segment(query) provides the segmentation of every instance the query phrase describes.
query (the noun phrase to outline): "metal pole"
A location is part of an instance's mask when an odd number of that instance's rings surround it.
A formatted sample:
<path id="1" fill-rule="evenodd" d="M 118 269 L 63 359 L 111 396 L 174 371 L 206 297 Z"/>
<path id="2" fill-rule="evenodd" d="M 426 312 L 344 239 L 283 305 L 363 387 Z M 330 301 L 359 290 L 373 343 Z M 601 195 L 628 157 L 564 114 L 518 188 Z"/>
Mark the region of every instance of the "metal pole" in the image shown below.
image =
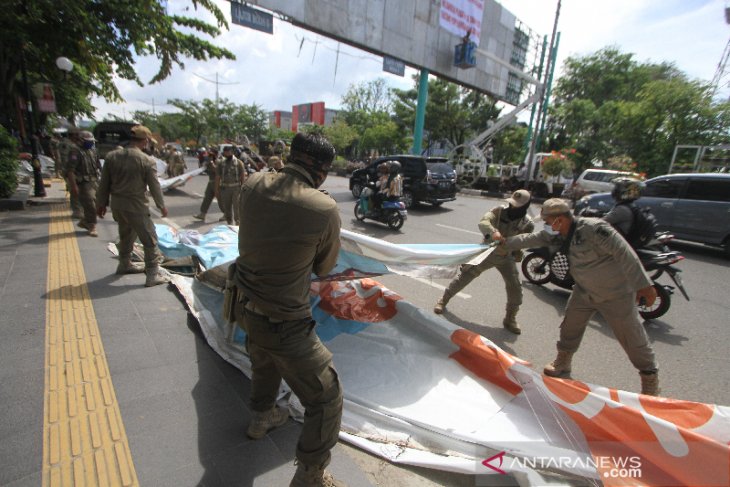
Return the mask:
<path id="1" fill-rule="evenodd" d="M 548 52 L 550 53 L 548 60 L 546 72 L 546 78 L 550 71 L 551 63 L 555 63 L 555 59 L 552 59 L 553 49 L 557 32 L 557 26 L 560 12 L 561 0 L 558 0 L 557 5 L 553 29 L 549 48 Z M 533 170 L 536 141 L 537 137 L 534 135 L 531 141 L 530 148 L 528 155 L 527 173 L 526 176 L 525 185 L 527 186 L 531 179 Z M 543 91 L 539 105 L 536 126 L 539 127 L 542 113 L 542 108 L 545 92 Z"/>
<path id="2" fill-rule="evenodd" d="M 556 63 L 553 61 L 550 71 L 546 91 L 543 109 L 543 114 L 541 124 L 538 131 L 538 135 L 536 143 L 536 152 L 539 152 L 543 132 L 551 95 L 554 72 Z M 560 40 L 560 32 L 558 32 L 552 54 L 553 59 L 556 59 Z"/>
<path id="3" fill-rule="evenodd" d="M 36 141 L 34 137 L 36 132 L 32 105 L 32 95 L 28 81 L 25 56 L 24 52 L 26 44 L 22 44 L 20 52 L 21 59 L 21 69 L 22 79 L 24 87 L 26 100 L 26 110 L 28 121 L 28 133 L 26 134 L 30 142 L 32 158 L 32 162 L 34 185 L 34 196 L 39 197 L 45 197 L 46 193 L 42 177 L 40 161 L 38 155 L 38 149 Z"/>
<path id="4" fill-rule="evenodd" d="M 525 152 L 529 151 L 529 146 L 532 139 L 533 125 L 536 108 L 538 106 L 534 105 L 532 106 L 530 120 L 528 127 L 528 132 L 526 138 L 525 137 L 524 150 Z M 544 36 L 543 41 L 543 45 L 541 53 L 540 62 L 537 74 L 537 78 L 540 79 L 542 76 L 542 72 L 545 59 L 545 55 L 547 48 L 547 36 Z M 536 90 L 540 88 L 539 82 L 536 87 Z"/>
<path id="5" fill-rule="evenodd" d="M 414 132 L 414 142 L 412 150 L 412 154 L 420 154 L 422 149 L 422 142 L 428 91 L 428 70 L 422 68 L 420 73 L 418 94 Z"/>

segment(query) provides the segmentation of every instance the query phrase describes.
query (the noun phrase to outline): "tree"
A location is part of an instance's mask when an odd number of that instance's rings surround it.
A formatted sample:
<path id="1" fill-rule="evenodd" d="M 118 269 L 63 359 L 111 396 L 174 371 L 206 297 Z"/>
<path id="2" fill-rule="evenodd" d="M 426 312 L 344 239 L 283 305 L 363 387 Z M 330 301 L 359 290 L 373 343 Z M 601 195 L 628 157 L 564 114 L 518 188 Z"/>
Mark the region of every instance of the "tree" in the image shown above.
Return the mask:
<path id="1" fill-rule="evenodd" d="M 324 128 L 324 135 L 336 149 L 337 154 L 343 156 L 347 154 L 353 142 L 357 137 L 357 132 L 343 120 L 337 117 L 332 125 Z"/>
<path id="2" fill-rule="evenodd" d="M 136 56 L 155 56 L 160 60 L 159 70 L 148 82 L 157 83 L 169 76 L 175 64 L 184 67 L 182 56 L 202 60 L 212 58 L 236 58 L 229 50 L 217 46 L 197 35 L 214 37 L 220 34 L 220 28 L 228 26 L 224 16 L 213 0 L 191 0 L 193 7 L 206 10 L 214 14 L 216 26 L 195 18 L 167 14 L 162 2 L 146 0 L 110 1 L 84 0 L 7 0 L 0 11 L 0 111 L 10 115 L 1 121 L 7 127 L 18 123 L 13 117 L 21 67 L 21 53 L 24 53 L 31 82 L 45 80 L 55 83 L 60 113 L 73 116 L 80 113 L 91 114 L 90 95 L 95 94 L 112 101 L 123 101 L 115 83 L 116 78 L 142 83 L 134 68 Z M 66 80 L 55 66 L 55 58 L 65 56 L 73 61 L 74 69 Z"/>

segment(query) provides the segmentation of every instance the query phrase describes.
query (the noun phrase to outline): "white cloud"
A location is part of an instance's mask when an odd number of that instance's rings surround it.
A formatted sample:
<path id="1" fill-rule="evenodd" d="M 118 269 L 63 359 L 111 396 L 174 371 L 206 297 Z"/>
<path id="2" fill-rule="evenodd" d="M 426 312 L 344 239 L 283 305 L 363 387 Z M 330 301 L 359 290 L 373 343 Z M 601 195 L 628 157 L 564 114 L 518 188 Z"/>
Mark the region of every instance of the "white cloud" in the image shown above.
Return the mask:
<path id="1" fill-rule="evenodd" d="M 110 112 L 120 116 L 136 110 L 151 110 L 154 99 L 155 111 L 171 110 L 165 103 L 172 98 L 198 100 L 215 98 L 215 83 L 201 79 L 215 80 L 217 72 L 219 96 L 236 103 L 257 104 L 268 110 L 291 110 L 292 105 L 323 100 L 328 108 L 339 108 L 341 98 L 351 85 L 383 77 L 392 87 L 412 88 L 411 76 L 415 71 L 409 68 L 403 78 L 383 72 L 381 58 L 342 44 L 337 58 L 338 42 L 274 19 L 274 36 L 231 24 L 230 29 L 211 41 L 230 50 L 237 55 L 236 61 L 214 60 L 203 62 L 185 59 L 185 69 L 175 68 L 172 75 L 161 83 L 140 87 L 128 81 L 119 81 L 118 86 L 127 103 L 109 104 L 99 99 L 93 100 L 99 119 Z M 724 18 L 724 4 L 719 0 L 615 0 L 604 2 L 593 0 L 563 0 L 558 28 L 561 33 L 558 61 L 558 68 L 567 56 L 585 55 L 609 45 L 615 45 L 625 52 L 635 53 L 637 61 L 672 62 L 691 77 L 711 80 L 730 32 Z M 557 0 L 501 0 L 502 5 L 540 34 L 550 36 Z M 155 59 L 140 59 L 136 67 L 141 78 L 145 83 L 155 74 L 159 65 Z M 212 21 L 204 11 L 179 12 L 187 2 L 170 2 L 170 12 L 197 16 Z M 231 12 L 227 1 L 216 0 L 228 18 Z"/>

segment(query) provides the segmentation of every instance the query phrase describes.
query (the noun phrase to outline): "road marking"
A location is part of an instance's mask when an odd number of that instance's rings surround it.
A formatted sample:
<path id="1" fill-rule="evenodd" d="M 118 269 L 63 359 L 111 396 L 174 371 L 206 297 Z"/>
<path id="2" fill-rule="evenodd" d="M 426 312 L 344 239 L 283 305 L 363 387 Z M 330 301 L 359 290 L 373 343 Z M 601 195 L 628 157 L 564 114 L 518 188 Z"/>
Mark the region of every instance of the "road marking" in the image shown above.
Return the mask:
<path id="1" fill-rule="evenodd" d="M 479 232 L 476 232 L 456 227 L 440 224 L 436 224 L 436 226 L 437 226 L 448 229 L 459 231 L 470 234 L 477 235 L 483 238 L 483 234 Z"/>
<path id="2" fill-rule="evenodd" d="M 446 287 L 442 285 L 433 282 L 427 279 L 414 277 L 413 279 L 420 282 L 435 288 L 442 290 L 442 291 L 446 289 Z M 454 296 L 464 299 L 470 299 L 473 297 L 470 295 L 465 293 L 459 292 Z"/>
<path id="3" fill-rule="evenodd" d="M 46 320 L 44 414 L 42 480 L 43 487 L 52 487 L 64 485 L 119 486 L 139 486 L 117 400 L 111 379 L 92 302 L 89 295 L 85 274 L 68 204 L 52 205 L 49 230 Z"/>

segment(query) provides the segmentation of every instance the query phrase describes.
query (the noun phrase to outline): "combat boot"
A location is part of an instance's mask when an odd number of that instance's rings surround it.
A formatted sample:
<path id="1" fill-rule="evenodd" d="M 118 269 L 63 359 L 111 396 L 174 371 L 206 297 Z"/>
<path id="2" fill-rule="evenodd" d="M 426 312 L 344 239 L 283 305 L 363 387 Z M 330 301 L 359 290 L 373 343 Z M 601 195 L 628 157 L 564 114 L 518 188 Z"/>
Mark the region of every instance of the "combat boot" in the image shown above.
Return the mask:
<path id="1" fill-rule="evenodd" d="M 255 412 L 247 430 L 247 435 L 253 439 L 259 439 L 264 437 L 271 430 L 283 425 L 289 417 L 289 411 L 283 408 L 276 407 L 264 412 Z"/>
<path id="2" fill-rule="evenodd" d="M 444 293 L 444 294 L 437 302 L 434 308 L 434 313 L 438 314 L 442 314 L 444 311 L 450 299 L 450 296 L 446 293 Z"/>
<path id="3" fill-rule="evenodd" d="M 565 373 L 569 373 L 571 370 L 571 365 L 572 357 L 574 352 L 570 352 L 558 350 L 557 358 L 552 362 L 545 366 L 543 373 L 548 376 L 557 377 Z"/>
<path id="4" fill-rule="evenodd" d="M 96 225 L 92 224 L 89 224 L 87 228 L 88 230 L 88 235 L 92 237 L 98 237 L 98 234 L 96 230 Z"/>
<path id="5" fill-rule="evenodd" d="M 170 279 L 166 272 L 162 271 L 159 266 L 155 265 L 156 266 L 150 267 L 145 269 L 146 277 L 145 287 L 150 287 L 162 284 L 168 283 Z"/>
<path id="6" fill-rule="evenodd" d="M 137 274 L 145 272 L 144 264 L 140 263 L 133 263 L 129 256 L 124 257 L 120 256 L 118 266 L 116 270 L 116 274 L 120 275 L 129 274 Z"/>
<path id="7" fill-rule="evenodd" d="M 78 222 L 77 221 L 77 226 L 84 229 L 89 229 L 89 226 L 84 219 L 83 221 L 83 219 Z"/>
<path id="8" fill-rule="evenodd" d="M 520 307 L 506 307 L 506 314 L 503 320 L 503 324 L 504 328 L 513 333 L 517 335 L 521 334 L 521 329 L 520 325 L 516 321 L 516 315 Z"/>
<path id="9" fill-rule="evenodd" d="M 296 472 L 290 484 L 290 487 L 347 487 L 347 485 L 343 482 L 336 480 L 333 475 L 322 467 L 308 466 L 298 462 L 298 464 Z"/>
<path id="10" fill-rule="evenodd" d="M 658 372 L 644 373 L 646 372 L 640 372 L 641 382 L 641 394 L 653 396 L 658 396 L 660 392 L 658 374 Z"/>
<path id="11" fill-rule="evenodd" d="M 201 213 L 199 214 L 193 215 L 193 218 L 198 220 L 205 221 L 205 213 Z"/>

